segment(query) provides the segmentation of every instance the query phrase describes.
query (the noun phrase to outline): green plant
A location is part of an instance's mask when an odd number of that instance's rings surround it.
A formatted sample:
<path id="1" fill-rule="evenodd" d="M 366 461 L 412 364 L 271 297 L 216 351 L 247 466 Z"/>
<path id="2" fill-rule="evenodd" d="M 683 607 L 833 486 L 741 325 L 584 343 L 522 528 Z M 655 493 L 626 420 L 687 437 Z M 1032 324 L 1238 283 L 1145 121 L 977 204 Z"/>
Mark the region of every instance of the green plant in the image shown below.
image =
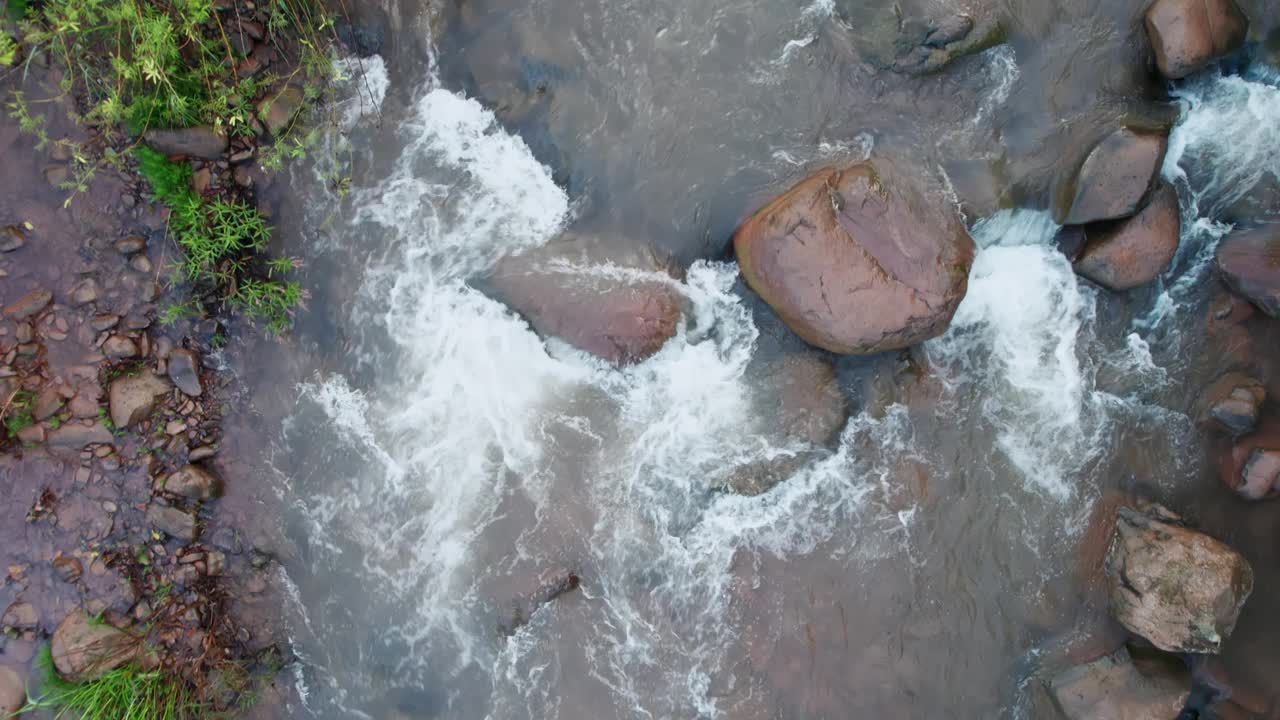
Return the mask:
<path id="1" fill-rule="evenodd" d="M 14 64 L 16 60 L 18 47 L 16 43 L 8 33 L 0 31 L 0 65 L 6 66 Z"/>
<path id="2" fill-rule="evenodd" d="M 14 437 L 22 430 L 34 424 L 34 418 L 32 410 L 34 402 L 34 395 L 31 391 L 18 389 L 12 392 L 0 410 L 0 417 L 3 417 L 5 428 L 9 437 Z"/>
<path id="3" fill-rule="evenodd" d="M 145 671 L 133 665 L 118 668 L 86 682 L 72 683 L 60 677 L 54 668 L 50 649 L 44 647 L 37 662 L 43 679 L 39 695 L 29 697 L 25 706 L 19 712 L 23 714 L 43 709 L 50 712 L 55 720 L 78 718 L 82 720 L 196 720 L 207 715 L 205 706 L 196 700 L 193 692 L 185 682 L 162 671 Z"/>

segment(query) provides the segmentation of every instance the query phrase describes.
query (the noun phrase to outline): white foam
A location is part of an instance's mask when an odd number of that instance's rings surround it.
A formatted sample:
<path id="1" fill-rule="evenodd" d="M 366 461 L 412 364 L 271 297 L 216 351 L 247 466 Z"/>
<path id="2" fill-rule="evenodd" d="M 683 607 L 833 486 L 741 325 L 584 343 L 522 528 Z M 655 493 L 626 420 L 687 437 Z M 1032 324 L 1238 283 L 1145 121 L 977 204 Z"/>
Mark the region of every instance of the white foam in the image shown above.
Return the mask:
<path id="1" fill-rule="evenodd" d="M 374 55 L 367 57 L 345 57 L 335 60 L 334 67 L 337 74 L 337 92 L 342 99 L 338 103 L 341 131 L 349 131 L 367 119 L 376 118 L 380 115 L 390 83 L 387 67 L 381 56 Z"/>

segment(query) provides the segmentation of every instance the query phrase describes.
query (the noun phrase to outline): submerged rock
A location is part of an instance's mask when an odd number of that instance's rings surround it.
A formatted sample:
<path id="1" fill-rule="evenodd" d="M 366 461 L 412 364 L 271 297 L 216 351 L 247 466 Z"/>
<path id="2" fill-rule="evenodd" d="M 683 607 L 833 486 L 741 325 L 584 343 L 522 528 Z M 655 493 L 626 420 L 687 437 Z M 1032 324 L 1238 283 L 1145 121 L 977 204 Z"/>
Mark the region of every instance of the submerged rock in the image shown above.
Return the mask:
<path id="1" fill-rule="evenodd" d="M 66 423 L 48 433 L 48 443 L 51 447 L 55 447 L 79 450 L 87 445 L 94 444 L 110 444 L 114 439 L 113 433 L 101 423 L 96 421 L 87 424 L 76 422 Z"/>
<path id="2" fill-rule="evenodd" d="M 166 491 L 181 496 L 201 500 L 206 500 L 216 497 L 221 494 L 221 482 L 217 477 L 203 469 L 189 464 L 180 468 L 165 479 L 163 486 Z"/>
<path id="3" fill-rule="evenodd" d="M 1157 0 L 1148 10 L 1145 17 L 1145 26 L 1155 54 L 1156 64 L 1164 76 L 1171 79 L 1183 78 L 1211 62 L 1240 48 L 1248 36 L 1249 21 L 1234 0 Z"/>
<path id="4" fill-rule="evenodd" d="M 23 320 L 38 314 L 51 304 L 53 297 L 52 292 L 44 288 L 40 288 L 27 293 L 14 302 L 5 307 L 5 314 L 16 320 Z"/>
<path id="5" fill-rule="evenodd" d="M 944 333 L 967 288 L 968 273 L 974 256 L 974 244 L 955 209 L 936 188 L 929 187 L 918 175 L 905 173 L 887 161 L 877 160 L 822 171 L 804 180 L 763 208 L 738 229 L 733 242 L 743 277 L 797 335 L 817 347 L 843 354 L 869 354 L 907 347 Z"/>
<path id="6" fill-rule="evenodd" d="M 1122 648 L 1115 653 L 1087 664 L 1072 668 L 1056 676 L 1051 682 L 1051 690 L 1060 709 L 1069 720 L 1172 720 L 1178 716 L 1189 694 L 1186 684 L 1172 674 L 1143 674 L 1134 664 L 1127 650 Z"/>
<path id="7" fill-rule="evenodd" d="M 1134 131 L 1128 128 L 1121 128 L 1103 139 L 1087 156 L 1068 194 L 1054 208 L 1055 221 L 1061 224 L 1073 225 L 1125 218 L 1136 213 L 1156 180 L 1167 149 L 1167 140 L 1164 135 Z"/>
<path id="8" fill-rule="evenodd" d="M 1258 424 L 1262 406 L 1266 398 L 1266 388 L 1262 383 L 1241 373 L 1229 373 L 1219 378 L 1202 393 L 1200 404 L 1200 419 L 1204 422 L 1215 422 L 1224 430 L 1235 436 L 1245 435 L 1255 430 Z"/>
<path id="9" fill-rule="evenodd" d="M 1266 225 L 1232 234 L 1219 245 L 1216 256 L 1216 265 L 1224 281 L 1233 291 L 1249 300 L 1271 317 L 1280 318 L 1280 225 Z"/>
<path id="10" fill-rule="evenodd" d="M 156 375 L 148 369 L 134 377 L 124 377 L 114 380 L 109 387 L 109 396 L 110 414 L 112 422 L 117 428 L 126 428 L 148 417 L 153 410 L 157 400 L 170 391 L 171 386 L 168 381 Z"/>
<path id="11" fill-rule="evenodd" d="M 570 262 L 560 255 L 564 246 L 559 244 L 547 250 L 505 259 L 489 280 L 495 296 L 525 318 L 536 332 L 543 337 L 555 337 L 619 366 L 642 361 L 659 351 L 667 341 L 676 334 L 681 314 L 681 300 L 674 281 L 653 263 L 646 267 L 620 267 L 615 264 L 598 264 L 590 261 Z"/>
<path id="12" fill-rule="evenodd" d="M 65 618 L 55 631 L 50 646 L 53 662 L 58 673 L 65 679 L 72 682 L 82 682 L 92 680 L 112 670 L 130 663 L 138 657 L 141 643 L 130 635 L 102 622 L 92 620 L 83 610 L 75 610 Z"/>
<path id="13" fill-rule="evenodd" d="M 1086 226 L 1087 244 L 1075 264 L 1076 272 L 1098 284 L 1115 291 L 1130 290 L 1150 283 L 1166 269 L 1176 254 L 1179 244 L 1181 224 L 1178 197 L 1173 187 L 1163 182 L 1144 209 L 1132 218 L 1113 222 Z"/>
<path id="14" fill-rule="evenodd" d="M 8 667 L 0 666 L 0 718 L 7 718 L 14 715 L 26 704 L 26 693 L 24 681 L 16 671 Z"/>
<path id="15" fill-rule="evenodd" d="M 229 145 L 228 136 L 216 132 L 212 127 L 202 126 L 182 129 L 152 129 L 145 132 L 143 138 L 145 143 L 157 151 L 167 155 L 176 155 L 208 159 L 218 159 L 225 153 Z"/>
<path id="16" fill-rule="evenodd" d="M 1145 513 L 1125 506 L 1118 510 L 1115 540 L 1107 560 L 1108 583 L 1112 612 L 1119 622 L 1163 651 L 1185 653 L 1217 653 L 1234 628 L 1240 611 L 1253 589 L 1253 571 L 1245 559 L 1226 545 L 1206 535 L 1175 524 L 1177 516 L 1157 506 Z"/>

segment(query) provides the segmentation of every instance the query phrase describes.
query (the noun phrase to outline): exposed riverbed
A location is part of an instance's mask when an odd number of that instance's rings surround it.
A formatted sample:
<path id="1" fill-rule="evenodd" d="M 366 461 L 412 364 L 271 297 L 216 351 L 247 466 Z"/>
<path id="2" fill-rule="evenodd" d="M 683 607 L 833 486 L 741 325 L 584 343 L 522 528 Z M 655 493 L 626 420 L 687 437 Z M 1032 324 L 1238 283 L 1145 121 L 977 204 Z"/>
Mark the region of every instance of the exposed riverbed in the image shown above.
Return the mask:
<path id="1" fill-rule="evenodd" d="M 1280 77 L 1261 57 L 1209 69 L 1169 89 L 1149 74 L 1137 2 L 1001 3 L 965 9 L 978 23 L 998 18 L 1008 41 L 955 60 L 940 73 L 919 78 L 885 69 L 871 36 L 887 10 L 848 3 L 531 2 L 518 8 L 474 0 L 432 37 L 426 11 L 398 7 L 384 54 L 352 63 L 345 132 L 354 164 L 350 195 L 338 199 L 319 167 L 294 167 L 278 216 L 291 250 L 307 258 L 311 307 L 288 344 L 266 350 L 257 396 L 271 458 L 296 552 L 285 563 L 296 593 L 290 625 L 304 687 L 296 718 L 584 718 L 1055 717 L 1042 679 L 1119 635 L 1096 588 L 1101 552 L 1090 521 L 1112 494 L 1137 492 L 1163 500 L 1251 559 L 1258 586 L 1223 659 L 1240 692 L 1272 703 L 1280 674 L 1276 505 L 1241 503 L 1216 481 L 1217 448 L 1195 418 L 1199 392 L 1224 370 L 1247 365 L 1276 393 L 1275 322 L 1259 315 L 1226 327 L 1218 315 L 1227 295 L 1209 265 L 1241 202 L 1280 176 Z M 757 205 L 821 165 L 885 153 L 909 156 L 946 174 L 978 246 L 967 295 L 946 334 L 909 352 L 858 359 L 829 357 L 846 419 L 831 447 L 779 431 L 775 364 L 807 350 L 743 284 L 727 250 L 731 232 Z M 551 243 L 564 231 L 597 238 L 599 254 L 655 253 L 679 272 L 644 276 L 676 289 L 683 313 L 677 334 L 652 358 L 621 370 L 533 330 L 485 292 L 485 278 L 506 255 Z M 1063 173 L 1119 122 L 1173 127 L 1163 174 L 1178 190 L 1184 231 L 1174 264 L 1150 287 L 1114 294 L 1080 279 L 1056 246 L 1052 208 Z M 725 491 L 740 475 L 785 457 L 785 480 L 758 497 Z M 513 622 L 513 610 L 572 572 L 581 586 Z M 592 275 L 645 272 L 603 263 L 570 268 Z M 1245 8 L 1263 29 L 1277 16 L 1274 3 Z M 946 7 L 904 9 L 905 13 L 946 18 Z"/>

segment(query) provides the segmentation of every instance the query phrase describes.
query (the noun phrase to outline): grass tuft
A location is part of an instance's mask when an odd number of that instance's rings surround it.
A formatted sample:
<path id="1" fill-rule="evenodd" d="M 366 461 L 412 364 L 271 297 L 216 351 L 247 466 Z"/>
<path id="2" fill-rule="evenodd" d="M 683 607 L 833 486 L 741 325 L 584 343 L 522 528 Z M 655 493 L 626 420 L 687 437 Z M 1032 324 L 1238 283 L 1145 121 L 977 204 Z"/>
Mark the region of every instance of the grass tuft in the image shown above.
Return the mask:
<path id="1" fill-rule="evenodd" d="M 47 646 L 42 649 L 37 663 L 43 679 L 39 695 L 30 697 L 20 714 L 43 710 L 49 712 L 55 720 L 77 718 L 81 720 L 196 720 L 208 716 L 205 706 L 194 699 L 192 691 L 180 680 L 159 671 L 146 671 L 132 665 L 112 670 L 93 680 L 74 684 L 60 677 L 54 667 L 50 650 Z"/>

